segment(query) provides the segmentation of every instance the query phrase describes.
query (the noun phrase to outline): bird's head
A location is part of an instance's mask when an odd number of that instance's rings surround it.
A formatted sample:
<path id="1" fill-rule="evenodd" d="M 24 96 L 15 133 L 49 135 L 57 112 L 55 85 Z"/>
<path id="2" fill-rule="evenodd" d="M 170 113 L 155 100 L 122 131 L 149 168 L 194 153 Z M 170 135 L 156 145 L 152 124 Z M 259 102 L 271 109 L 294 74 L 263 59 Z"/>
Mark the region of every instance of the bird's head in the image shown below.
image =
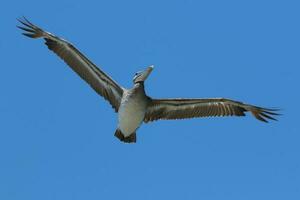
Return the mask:
<path id="1" fill-rule="evenodd" d="M 147 67 L 144 71 L 140 71 L 136 73 L 135 74 L 133 80 L 134 84 L 141 82 L 144 82 L 150 74 L 152 71 L 154 67 L 152 64 L 151 66 Z"/>

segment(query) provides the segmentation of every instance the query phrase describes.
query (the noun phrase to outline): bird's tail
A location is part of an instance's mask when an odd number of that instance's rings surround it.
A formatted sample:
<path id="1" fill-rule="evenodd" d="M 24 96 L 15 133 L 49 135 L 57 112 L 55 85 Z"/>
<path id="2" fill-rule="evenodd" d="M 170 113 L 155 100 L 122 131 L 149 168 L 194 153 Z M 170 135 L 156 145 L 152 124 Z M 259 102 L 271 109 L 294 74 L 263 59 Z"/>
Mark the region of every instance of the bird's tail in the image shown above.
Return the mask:
<path id="1" fill-rule="evenodd" d="M 127 143 L 136 143 L 136 132 L 133 133 L 127 137 L 125 137 L 123 133 L 122 134 L 121 130 L 117 129 L 114 135 L 121 141 Z"/>

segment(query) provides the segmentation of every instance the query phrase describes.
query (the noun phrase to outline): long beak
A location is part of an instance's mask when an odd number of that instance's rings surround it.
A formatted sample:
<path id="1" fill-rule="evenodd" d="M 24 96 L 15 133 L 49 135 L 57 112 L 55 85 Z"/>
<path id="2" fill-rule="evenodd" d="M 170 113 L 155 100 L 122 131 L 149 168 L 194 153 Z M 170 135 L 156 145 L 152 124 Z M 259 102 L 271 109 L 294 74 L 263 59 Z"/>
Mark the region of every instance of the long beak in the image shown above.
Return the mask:
<path id="1" fill-rule="evenodd" d="M 152 65 L 147 68 L 148 73 L 151 73 L 154 68 L 154 65 Z"/>
<path id="2" fill-rule="evenodd" d="M 154 67 L 152 64 L 151 66 L 147 67 L 142 74 L 137 80 L 141 81 L 145 81 L 152 71 Z"/>

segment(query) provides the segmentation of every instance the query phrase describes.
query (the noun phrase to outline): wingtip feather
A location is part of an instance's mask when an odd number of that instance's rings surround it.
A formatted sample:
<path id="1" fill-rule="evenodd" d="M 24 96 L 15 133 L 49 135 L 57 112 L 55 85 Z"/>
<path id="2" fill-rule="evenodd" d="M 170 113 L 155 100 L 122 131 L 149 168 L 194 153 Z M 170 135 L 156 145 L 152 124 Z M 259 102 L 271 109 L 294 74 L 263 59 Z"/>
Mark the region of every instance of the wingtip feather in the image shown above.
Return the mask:
<path id="1" fill-rule="evenodd" d="M 28 20 L 27 19 L 27 18 L 23 16 L 23 19 L 16 19 L 24 26 L 21 26 L 17 25 L 18 28 L 24 31 L 25 31 L 25 33 L 21 33 L 24 35 L 31 38 L 38 38 L 43 36 L 44 32 L 41 28 L 38 27 L 33 24 Z"/>
<path id="2" fill-rule="evenodd" d="M 280 110 L 278 109 L 273 109 L 257 107 L 253 107 L 255 108 L 250 109 L 250 111 L 256 119 L 257 119 L 264 122 L 268 123 L 268 120 L 267 119 L 271 120 L 278 121 L 277 119 L 272 116 L 277 116 L 281 114 L 275 112 Z"/>

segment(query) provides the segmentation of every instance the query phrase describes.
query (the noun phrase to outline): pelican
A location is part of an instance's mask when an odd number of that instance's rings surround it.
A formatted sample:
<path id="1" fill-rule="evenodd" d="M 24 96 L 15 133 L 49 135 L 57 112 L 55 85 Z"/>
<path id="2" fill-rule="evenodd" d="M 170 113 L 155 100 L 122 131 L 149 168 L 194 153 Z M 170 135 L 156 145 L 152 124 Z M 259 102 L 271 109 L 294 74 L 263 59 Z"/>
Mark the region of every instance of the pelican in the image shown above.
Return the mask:
<path id="1" fill-rule="evenodd" d="M 153 70 L 153 66 L 149 66 L 143 71 L 136 73 L 133 78 L 133 87 L 130 89 L 126 89 L 121 86 L 115 81 L 101 70 L 76 48 L 71 43 L 44 30 L 30 22 L 25 18 L 17 20 L 21 23 L 18 27 L 24 31 L 23 35 L 32 38 L 43 38 L 47 47 L 58 56 L 68 65 L 100 95 L 104 97 L 111 105 L 118 115 L 118 125 L 114 135 L 121 141 L 128 143 L 136 143 L 136 132 L 142 123 L 146 123 L 158 120 L 168 120 L 183 119 L 199 117 L 232 116 L 245 116 L 245 112 L 250 112 L 257 119 L 264 122 L 269 122 L 266 120 L 277 120 L 273 117 L 277 115 L 278 109 L 273 109 L 256 106 L 225 98 L 199 98 L 189 99 L 185 98 L 163 99 L 154 99 L 146 95 L 144 85 L 145 81 Z"/>

